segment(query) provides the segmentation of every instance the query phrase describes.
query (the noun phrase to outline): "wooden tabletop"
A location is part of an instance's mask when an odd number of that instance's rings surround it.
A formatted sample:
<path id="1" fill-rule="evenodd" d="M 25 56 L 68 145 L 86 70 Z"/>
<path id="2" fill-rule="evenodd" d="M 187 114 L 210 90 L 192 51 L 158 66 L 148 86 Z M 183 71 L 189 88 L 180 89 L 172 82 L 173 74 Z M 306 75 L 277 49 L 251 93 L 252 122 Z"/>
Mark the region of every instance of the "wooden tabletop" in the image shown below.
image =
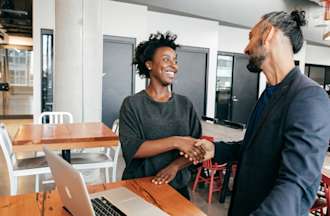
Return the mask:
<path id="1" fill-rule="evenodd" d="M 151 182 L 151 177 L 124 181 L 112 183 L 89 186 L 88 189 L 90 193 L 94 193 L 108 189 L 123 186 L 134 192 L 149 202 L 155 205 L 172 216 L 205 216 L 206 214 L 196 207 L 194 204 L 187 200 L 170 186 L 165 184 L 163 185 L 156 185 Z M 10 196 L 0 196 L 0 215 L 38 215 L 53 216 L 57 215 L 68 216 L 70 215 L 63 209 L 61 200 L 57 191 L 53 190 L 54 191 L 39 193 L 33 193 L 24 195 Z"/>
<path id="2" fill-rule="evenodd" d="M 13 148 L 14 152 L 29 151 L 36 151 L 41 150 L 43 144 L 47 144 L 49 148 L 56 149 L 88 148 L 89 147 L 101 147 L 112 146 L 116 145 L 118 140 L 118 136 L 112 132 L 112 130 L 102 123 L 98 122 L 99 123 L 84 123 L 62 124 L 34 124 L 24 125 L 20 127 L 14 138 L 13 143 Z"/>

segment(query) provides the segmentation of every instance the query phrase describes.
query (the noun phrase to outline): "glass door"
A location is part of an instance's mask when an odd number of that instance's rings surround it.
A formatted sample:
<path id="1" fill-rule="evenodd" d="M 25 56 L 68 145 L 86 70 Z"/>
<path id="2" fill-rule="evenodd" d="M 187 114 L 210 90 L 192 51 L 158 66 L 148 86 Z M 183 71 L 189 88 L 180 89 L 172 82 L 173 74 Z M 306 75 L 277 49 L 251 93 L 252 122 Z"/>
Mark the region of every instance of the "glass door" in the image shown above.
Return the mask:
<path id="1" fill-rule="evenodd" d="M 216 110 L 215 114 L 217 119 L 221 121 L 228 120 L 231 118 L 231 98 L 232 82 L 233 66 L 234 56 L 218 55 L 217 63 L 216 80 Z"/>
<path id="2" fill-rule="evenodd" d="M 54 85 L 53 60 L 53 31 L 51 30 L 42 29 L 41 32 L 41 57 L 42 55 L 41 64 L 41 75 L 42 73 L 41 82 L 41 108 L 42 112 L 49 111 L 53 111 L 53 89 Z"/>
<path id="3" fill-rule="evenodd" d="M 19 117 L 32 117 L 33 85 L 32 55 L 32 47 L 15 47 L 11 46 L 0 49 L 0 82 L 8 86 L 7 91 L 1 91 L 0 106 L 0 116 L 4 118 Z"/>

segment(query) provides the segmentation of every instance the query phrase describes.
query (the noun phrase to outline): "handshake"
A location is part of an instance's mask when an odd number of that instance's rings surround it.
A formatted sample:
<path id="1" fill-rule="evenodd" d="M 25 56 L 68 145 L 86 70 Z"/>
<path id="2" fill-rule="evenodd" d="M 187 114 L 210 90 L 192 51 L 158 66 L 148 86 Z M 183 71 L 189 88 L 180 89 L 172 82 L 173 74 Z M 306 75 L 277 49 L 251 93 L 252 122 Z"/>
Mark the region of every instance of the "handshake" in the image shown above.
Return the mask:
<path id="1" fill-rule="evenodd" d="M 210 159 L 214 157 L 214 144 L 211 142 L 205 139 L 196 139 L 189 137 L 177 137 L 177 143 L 176 148 L 180 151 L 180 155 L 181 155 L 193 162 L 195 164 Z"/>

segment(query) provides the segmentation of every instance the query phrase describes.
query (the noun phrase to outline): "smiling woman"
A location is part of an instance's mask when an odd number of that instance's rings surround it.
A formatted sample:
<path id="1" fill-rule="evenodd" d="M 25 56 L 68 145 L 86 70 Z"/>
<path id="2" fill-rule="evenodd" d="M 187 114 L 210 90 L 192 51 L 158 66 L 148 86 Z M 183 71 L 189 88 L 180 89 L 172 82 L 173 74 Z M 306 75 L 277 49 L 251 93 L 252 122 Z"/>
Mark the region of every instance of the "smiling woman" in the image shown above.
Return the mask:
<path id="1" fill-rule="evenodd" d="M 189 199 L 189 193 L 187 187 L 188 182 L 190 179 L 190 173 L 187 168 L 192 162 L 179 154 L 181 152 L 185 153 L 195 160 L 201 161 L 205 153 L 204 148 L 195 146 L 196 139 L 201 136 L 201 127 L 200 122 L 191 102 L 184 96 L 176 94 L 170 91 L 169 88 L 175 78 L 178 69 L 175 49 L 179 46 L 175 44 L 176 36 L 168 32 L 164 34 L 159 33 L 150 35 L 149 40 L 139 44 L 136 50 L 134 63 L 137 65 L 139 75 L 150 78 L 150 82 L 146 89 L 132 96 L 127 97 L 124 101 L 121 108 L 120 115 L 119 135 L 126 166 L 123 175 L 123 179 L 129 179 L 150 176 L 155 176 L 153 180 L 154 184 L 159 184 L 168 183 L 184 196 Z"/>

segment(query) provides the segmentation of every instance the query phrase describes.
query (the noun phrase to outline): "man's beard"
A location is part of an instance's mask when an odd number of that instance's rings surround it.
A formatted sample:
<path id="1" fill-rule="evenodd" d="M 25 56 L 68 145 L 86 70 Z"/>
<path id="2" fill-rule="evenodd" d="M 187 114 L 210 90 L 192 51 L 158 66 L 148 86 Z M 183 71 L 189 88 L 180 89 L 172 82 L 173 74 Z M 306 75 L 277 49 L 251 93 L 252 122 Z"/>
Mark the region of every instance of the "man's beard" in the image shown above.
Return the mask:
<path id="1" fill-rule="evenodd" d="M 256 56 L 251 56 L 249 60 L 249 62 L 247 66 L 247 68 L 250 72 L 255 73 L 260 73 L 262 71 L 261 66 L 263 62 L 265 59 L 265 55 L 260 55 Z"/>

